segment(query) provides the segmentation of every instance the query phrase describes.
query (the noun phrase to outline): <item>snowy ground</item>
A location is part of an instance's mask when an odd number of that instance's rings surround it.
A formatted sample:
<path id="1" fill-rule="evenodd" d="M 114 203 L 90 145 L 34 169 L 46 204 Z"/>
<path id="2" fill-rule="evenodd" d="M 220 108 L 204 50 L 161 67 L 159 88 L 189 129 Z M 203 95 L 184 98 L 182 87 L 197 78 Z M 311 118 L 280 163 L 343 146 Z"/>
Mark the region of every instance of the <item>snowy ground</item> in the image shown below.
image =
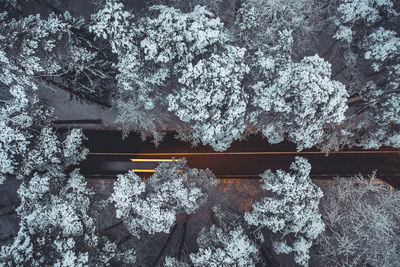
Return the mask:
<path id="1" fill-rule="evenodd" d="M 80 124 L 78 127 L 88 129 L 111 129 L 120 130 L 120 125 L 115 123 L 115 119 L 117 115 L 117 110 L 106 108 L 98 104 L 89 102 L 78 98 L 70 93 L 58 88 L 52 87 L 50 88 L 41 88 L 38 92 L 39 98 L 45 103 L 51 107 L 54 108 L 55 120 L 96 120 L 100 119 L 103 123 L 99 124 Z M 75 125 L 69 125 L 72 129 Z"/>

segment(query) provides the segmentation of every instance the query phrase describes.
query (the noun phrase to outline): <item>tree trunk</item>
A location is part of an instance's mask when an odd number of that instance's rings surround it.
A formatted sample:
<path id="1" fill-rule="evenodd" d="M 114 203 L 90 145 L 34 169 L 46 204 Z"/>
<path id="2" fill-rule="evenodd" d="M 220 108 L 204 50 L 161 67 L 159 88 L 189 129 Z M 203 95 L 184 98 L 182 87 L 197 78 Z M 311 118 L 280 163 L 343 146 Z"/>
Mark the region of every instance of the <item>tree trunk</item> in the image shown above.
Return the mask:
<path id="1" fill-rule="evenodd" d="M 166 241 L 163 246 L 160 252 L 157 256 L 154 262 L 154 263 L 150 266 L 155 267 L 160 260 L 171 239 L 171 238 L 177 227 L 177 223 L 176 225 L 175 223 L 171 230 Z"/>
<path id="2" fill-rule="evenodd" d="M 217 223 L 217 221 L 215 217 L 215 214 L 211 207 L 209 208 L 210 210 L 210 218 L 213 224 L 219 226 Z"/>
<path id="3" fill-rule="evenodd" d="M 250 239 L 255 243 L 256 243 L 259 250 L 264 263 L 267 263 L 266 266 L 279 266 L 279 263 L 275 261 L 270 253 L 267 254 L 266 250 L 264 247 L 264 243 L 263 243 L 253 235 L 249 235 Z"/>
<path id="4" fill-rule="evenodd" d="M 268 256 L 265 249 L 264 250 L 263 244 L 259 244 L 259 246 L 262 258 L 266 261 L 268 267 L 269 266 L 277 266 L 279 265 L 274 265 Z"/>
<path id="5" fill-rule="evenodd" d="M 180 244 L 179 246 L 177 259 L 180 260 L 181 258 L 182 251 L 185 239 L 187 227 L 187 220 L 186 220 L 183 225 L 183 232 L 181 237 Z"/>

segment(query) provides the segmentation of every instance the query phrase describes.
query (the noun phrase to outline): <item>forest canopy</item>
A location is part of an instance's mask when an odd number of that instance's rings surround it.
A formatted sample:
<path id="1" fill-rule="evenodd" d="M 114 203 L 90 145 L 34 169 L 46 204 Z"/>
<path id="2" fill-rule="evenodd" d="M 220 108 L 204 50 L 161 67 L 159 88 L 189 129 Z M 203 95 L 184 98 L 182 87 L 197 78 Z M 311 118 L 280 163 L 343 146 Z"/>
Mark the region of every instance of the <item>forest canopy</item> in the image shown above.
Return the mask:
<path id="1" fill-rule="evenodd" d="M 117 176 L 112 184 L 100 186 L 105 193 L 100 195 L 81 173 L 79 166 L 87 157 L 84 130 L 75 128 L 61 131 L 54 125 L 56 107 L 38 95 L 61 90 L 86 103 L 94 104 L 115 113 L 114 129 L 122 129 L 122 138 L 133 131 L 159 145 L 167 131 L 174 131 L 180 140 L 210 147 L 217 152 L 228 150 L 234 141 L 246 139 L 250 135 L 259 135 L 270 144 L 278 144 L 286 140 L 295 144 L 297 151 L 312 148 L 328 153 L 355 146 L 364 149 L 376 149 L 383 146 L 400 147 L 400 2 L 396 0 L 136 0 L 53 1 L 0 0 L 0 186 L 6 191 L 14 185 L 16 201 L 11 208 L 0 203 L 0 216 L 14 214 L 18 220 L 18 231 L 0 240 L 0 266 L 108 266 L 112 265 L 145 266 L 273 266 L 283 265 L 320 266 L 396 266 L 400 261 L 400 221 L 399 192 L 389 186 L 380 184 L 375 176 L 336 178 L 320 188 L 311 178 L 311 163 L 305 158 L 297 156 L 287 170 L 265 170 L 244 192 L 221 181 L 208 169 L 191 168 L 185 159 L 175 159 L 159 164 L 152 175 L 145 178 L 131 171 Z"/>

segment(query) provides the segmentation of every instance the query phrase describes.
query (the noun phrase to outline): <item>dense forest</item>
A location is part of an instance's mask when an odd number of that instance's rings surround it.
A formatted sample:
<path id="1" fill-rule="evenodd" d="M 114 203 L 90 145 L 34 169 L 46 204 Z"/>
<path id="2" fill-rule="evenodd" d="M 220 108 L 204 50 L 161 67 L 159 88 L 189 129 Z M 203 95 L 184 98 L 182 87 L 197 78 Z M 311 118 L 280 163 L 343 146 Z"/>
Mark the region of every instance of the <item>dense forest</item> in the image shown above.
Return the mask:
<path id="1" fill-rule="evenodd" d="M 305 158 L 297 157 L 288 170 L 264 171 L 255 190 L 240 197 L 233 187 L 220 191 L 225 186 L 211 171 L 191 168 L 184 159 L 161 163 L 151 177 L 144 179 L 133 172 L 119 175 L 108 194 L 98 194 L 77 168 L 90 151 L 82 145 L 85 137 L 81 128 L 59 131 L 54 126 L 54 108 L 38 96 L 38 90 L 63 90 L 85 102 L 96 104 L 117 113 L 116 122 L 122 129 L 122 139 L 134 130 L 159 145 L 167 131 L 174 130 L 181 141 L 211 146 L 215 151 L 225 151 L 234 142 L 259 133 L 270 145 L 290 140 L 299 150 L 314 148 L 327 153 L 347 148 L 377 149 L 383 146 L 400 148 L 400 2 L 396 0 L 171 0 L 93 0 L 83 4 L 78 1 L 22 0 L 0 0 L 0 186 L 5 193 L 12 184 L 17 185 L 15 207 L 10 209 L 6 193 L 0 199 L 0 215 L 16 212 L 18 219 L 18 231 L 6 236 L 7 228 L 0 227 L 0 266 L 322 266 L 398 266 L 400 259 L 400 193 L 388 185 L 377 182 L 375 175 L 338 178 L 319 187 L 310 178 L 311 165 Z M 248 197 L 253 197 L 246 207 L 236 205 L 239 199 Z"/>

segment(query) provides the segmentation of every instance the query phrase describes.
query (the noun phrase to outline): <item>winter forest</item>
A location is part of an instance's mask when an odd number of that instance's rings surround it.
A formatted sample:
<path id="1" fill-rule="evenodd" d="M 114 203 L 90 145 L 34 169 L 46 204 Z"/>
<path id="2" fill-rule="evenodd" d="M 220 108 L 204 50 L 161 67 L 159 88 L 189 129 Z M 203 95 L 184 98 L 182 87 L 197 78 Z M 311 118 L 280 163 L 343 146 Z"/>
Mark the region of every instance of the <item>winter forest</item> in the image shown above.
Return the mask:
<path id="1" fill-rule="evenodd" d="M 174 132 L 177 140 L 196 146 L 209 146 L 215 152 L 227 152 L 233 143 L 257 135 L 270 145 L 291 142 L 298 152 L 314 149 L 328 155 L 345 149 L 376 150 L 382 147 L 400 149 L 400 0 L 77 0 L 0 0 L 0 266 L 164 266 L 168 267 L 293 266 L 400 266 L 400 193 L 397 189 L 379 179 L 375 173 L 323 180 L 311 179 L 312 164 L 305 157 L 296 156 L 287 169 L 264 169 L 257 179 L 246 182 L 220 179 L 209 169 L 194 168 L 184 157 L 160 163 L 151 175 L 145 177 L 133 171 L 119 174 L 112 182 L 95 182 L 87 180 L 80 168 L 90 152 L 86 145 L 85 127 L 59 127 L 55 123 L 60 113 L 73 109 L 72 102 L 76 100 L 115 115 L 107 127 L 120 130 L 121 140 L 135 133 L 159 146 L 167 133 Z M 70 101 L 56 103 L 58 91 L 67 94 Z M 77 110 L 84 116 L 87 110 Z"/>

